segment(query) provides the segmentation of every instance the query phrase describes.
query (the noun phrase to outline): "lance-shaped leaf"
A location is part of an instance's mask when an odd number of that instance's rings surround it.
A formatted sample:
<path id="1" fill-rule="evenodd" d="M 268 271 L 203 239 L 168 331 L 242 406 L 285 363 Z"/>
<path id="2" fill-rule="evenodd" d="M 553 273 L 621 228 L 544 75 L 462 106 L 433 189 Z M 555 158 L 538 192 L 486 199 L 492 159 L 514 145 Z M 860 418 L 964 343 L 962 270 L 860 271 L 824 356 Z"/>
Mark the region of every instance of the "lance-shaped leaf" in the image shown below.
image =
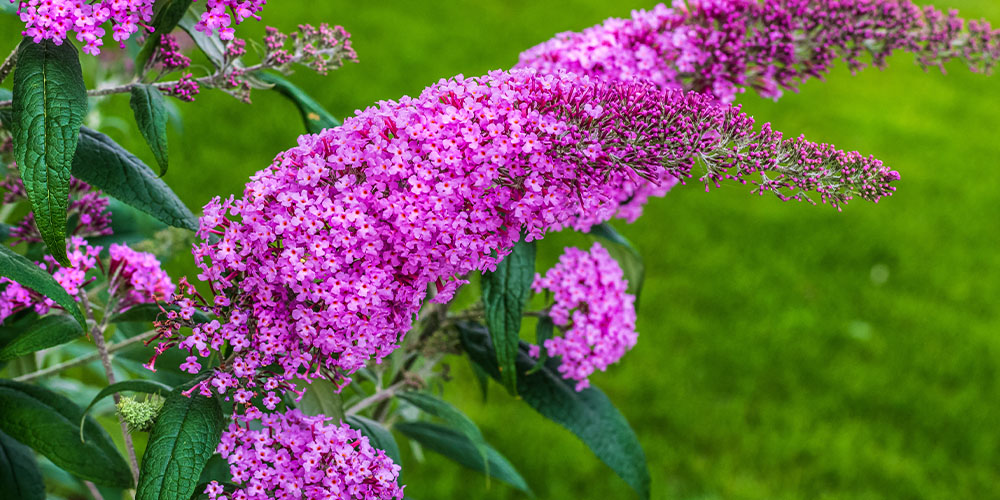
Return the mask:
<path id="1" fill-rule="evenodd" d="M 400 465 L 402 461 L 400 451 L 396 442 L 390 431 L 389 431 L 378 422 L 359 415 L 346 416 L 346 422 L 353 428 L 359 431 L 368 438 L 371 445 L 375 448 L 383 450 L 386 454 L 395 464 Z"/>
<path id="2" fill-rule="evenodd" d="M 635 434 L 624 417 L 601 391 L 593 387 L 577 392 L 573 382 L 563 379 L 558 371 L 559 361 L 551 357 L 542 368 L 532 373 L 527 373 L 536 362 L 528 355 L 528 344 L 522 343 L 517 357 L 518 381 L 518 392 L 525 402 L 545 417 L 565 427 L 583 441 L 597 456 L 623 479 L 645 500 L 650 496 L 650 480 L 645 455 Z M 463 321 L 458 325 L 462 345 L 472 360 L 481 365 L 495 380 L 500 377 L 488 331 L 480 325 Z"/>
<path id="3" fill-rule="evenodd" d="M 500 480 L 533 496 L 533 493 L 523 478 L 509 461 L 505 457 L 492 447 L 487 445 L 486 450 L 488 467 L 484 467 L 484 463 L 476 446 L 465 436 L 453 430 L 443 426 L 427 422 L 401 422 L 394 425 L 395 429 L 410 439 L 418 442 L 426 448 L 442 455 L 464 466 Z"/>
<path id="4" fill-rule="evenodd" d="M 41 318 L 11 341 L 0 350 L 0 361 L 6 361 L 47 348 L 64 344 L 80 337 L 83 333 L 81 326 L 74 318 L 64 315 L 50 315 Z"/>
<path id="5" fill-rule="evenodd" d="M 286 79 L 273 73 L 259 72 L 254 74 L 262 81 L 272 85 L 274 89 L 293 102 L 299 110 L 307 132 L 317 134 L 324 129 L 341 126 L 341 122 L 337 119 L 310 96 L 301 89 Z"/>
<path id="6" fill-rule="evenodd" d="M 156 3 L 151 25 L 153 31 L 136 58 L 136 69 L 141 73 L 146 70 L 146 65 L 159 45 L 161 35 L 170 33 L 178 24 L 192 4 L 191 0 L 161 0 Z"/>
<path id="7" fill-rule="evenodd" d="M 0 275 L 49 298 L 70 313 L 82 327 L 86 326 L 86 321 L 76 302 L 54 278 L 31 261 L 15 252 L 5 245 L 0 245 Z"/>
<path id="8" fill-rule="evenodd" d="M 473 421 L 452 405 L 428 393 L 416 392 L 404 392 L 397 394 L 398 398 L 424 411 L 445 421 L 452 428 L 467 438 L 478 451 L 480 455 L 480 464 L 488 467 L 488 446 L 478 427 Z"/>
<path id="9" fill-rule="evenodd" d="M 311 416 L 324 415 L 336 421 L 341 420 L 344 414 L 341 396 L 332 382 L 322 379 L 317 379 L 310 382 L 299 380 L 297 384 L 300 390 L 304 389 L 304 394 L 295 406 L 305 414 Z"/>
<path id="10" fill-rule="evenodd" d="M 159 90 L 150 85 L 137 85 L 131 88 L 130 106 L 132 109 L 136 123 L 142 135 L 151 149 L 159 167 L 161 176 L 165 174 L 168 168 L 169 157 L 167 143 L 167 128 L 168 114 L 163 97 Z"/>
<path id="11" fill-rule="evenodd" d="M 225 58 L 225 46 L 219 37 L 208 35 L 194 28 L 200 19 L 199 15 L 192 9 L 188 9 L 182 17 L 177 26 L 183 29 L 192 39 L 213 64 L 217 69 L 223 66 Z"/>
<path id="12" fill-rule="evenodd" d="M 637 310 L 645 276 L 645 268 L 642 256 L 630 241 L 620 234 L 614 227 L 607 223 L 603 223 L 593 226 L 589 234 L 603 239 L 612 245 L 603 245 L 622 268 L 624 276 L 628 282 L 628 292 L 635 295 Z"/>
<path id="13" fill-rule="evenodd" d="M 76 155 L 73 160 L 72 175 L 102 190 L 107 194 L 125 203 L 146 213 L 171 226 L 193 230 L 197 230 L 198 224 L 197 219 L 164 182 L 146 165 L 139 159 L 116 143 L 110 137 L 83 126 L 80 132 L 80 140 Z"/>
<path id="14" fill-rule="evenodd" d="M 517 375 L 515 368 L 521 323 L 526 301 L 530 294 L 534 276 L 536 247 L 534 243 L 520 241 L 514 247 L 511 253 L 498 264 L 495 272 L 484 272 L 482 278 L 482 293 L 485 312 L 486 323 L 491 333 L 502 383 L 510 393 L 517 394 Z"/>
<path id="15" fill-rule="evenodd" d="M 43 478 L 40 472 L 34 455 L 28 447 L 18 442 L 0 431 L 0 498 L 14 500 L 42 500 L 46 498 Z"/>
<path id="16" fill-rule="evenodd" d="M 107 432 L 91 418 L 87 418 L 84 427 L 84 443 L 80 441 L 78 426 L 83 411 L 68 399 L 39 386 L 0 379 L 0 430 L 22 443 L 36 450 L 61 468 L 81 478 L 102 485 L 130 488 L 133 483 L 132 474 Z"/>
<path id="17" fill-rule="evenodd" d="M 550 316 L 546 315 L 539 319 L 536 328 L 536 343 L 539 347 L 539 357 L 535 364 L 528 373 L 533 373 L 541 369 L 545 364 L 548 359 L 548 352 L 544 345 L 545 341 L 553 338 L 554 330 L 554 322 Z"/>
<path id="18" fill-rule="evenodd" d="M 164 396 L 172 390 L 170 387 L 162 383 L 150 380 L 126 380 L 109 385 L 100 391 L 83 411 L 85 417 L 96 403 L 107 397 L 119 392 L 129 391 Z M 81 418 L 80 424 L 81 436 L 81 440 L 83 437 L 84 418 Z"/>
<path id="19" fill-rule="evenodd" d="M 187 387 L 179 387 L 170 393 L 151 433 L 143 459 L 136 496 L 136 500 L 187 500 L 195 493 L 202 470 L 218 445 L 225 421 L 219 402 L 215 397 L 205 397 L 195 392 L 189 397 L 182 393 Z"/>
<path id="20" fill-rule="evenodd" d="M 13 101 L 10 127 L 13 136 L 14 154 L 34 216 L 37 227 L 51 254 L 61 263 L 68 265 L 65 244 L 71 165 L 77 145 L 80 128 L 87 110 L 87 96 L 77 51 L 71 42 L 65 41 L 60 46 L 47 39 L 36 44 L 27 36 L 18 47 L 18 58 L 13 77 Z"/>

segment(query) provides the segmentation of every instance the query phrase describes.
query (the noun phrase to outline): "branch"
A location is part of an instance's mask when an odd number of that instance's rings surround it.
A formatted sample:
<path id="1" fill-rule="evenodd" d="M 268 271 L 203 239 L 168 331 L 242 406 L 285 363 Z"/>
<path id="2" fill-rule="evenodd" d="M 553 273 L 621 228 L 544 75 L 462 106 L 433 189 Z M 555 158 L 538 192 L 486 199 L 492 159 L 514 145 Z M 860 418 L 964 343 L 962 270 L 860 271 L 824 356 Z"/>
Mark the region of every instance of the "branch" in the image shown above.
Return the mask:
<path id="1" fill-rule="evenodd" d="M 407 381 L 403 380 L 377 392 L 374 394 L 360 401 L 345 411 L 345 416 L 349 416 L 354 415 L 363 410 L 373 405 L 386 400 L 394 396 L 398 390 L 406 385 Z"/>
<path id="2" fill-rule="evenodd" d="M 14 381 L 27 382 L 53 375 L 68 369 L 89 363 L 100 358 L 101 354 L 98 351 L 93 353 L 70 360 L 66 362 L 55 365 L 45 369 L 23 375 L 15 378 Z M 146 341 L 155 337 L 159 333 L 154 330 L 146 332 L 118 343 L 107 346 L 106 352 L 110 354 L 138 343 Z"/>
<path id="3" fill-rule="evenodd" d="M 6 76 L 11 72 L 15 65 L 17 59 L 18 49 L 16 46 L 15 48 L 7 57 L 0 66 L 0 83 L 2 83 Z"/>
<path id="4" fill-rule="evenodd" d="M 115 385 L 116 379 L 107 346 L 104 339 L 104 334 L 115 302 L 114 296 L 110 297 L 101 322 L 96 324 L 91 331 L 91 336 L 97 348 L 109 385 Z M 127 424 L 122 416 L 115 411 L 122 430 L 125 447 L 128 453 L 134 482 L 138 482 L 139 472 L 138 463 L 134 447 Z M 89 318 L 94 321 L 93 313 L 86 292 L 80 289 L 81 301 Z M 116 391 L 112 396 L 117 408 L 120 401 L 120 394 Z"/>

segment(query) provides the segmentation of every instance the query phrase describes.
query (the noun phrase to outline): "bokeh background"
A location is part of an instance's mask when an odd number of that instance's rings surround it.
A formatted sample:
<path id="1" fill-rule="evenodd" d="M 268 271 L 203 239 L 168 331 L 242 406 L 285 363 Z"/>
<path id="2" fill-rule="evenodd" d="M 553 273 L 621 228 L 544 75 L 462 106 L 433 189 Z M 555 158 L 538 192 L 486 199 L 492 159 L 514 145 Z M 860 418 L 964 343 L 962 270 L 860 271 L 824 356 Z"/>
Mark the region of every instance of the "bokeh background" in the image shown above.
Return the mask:
<path id="1" fill-rule="evenodd" d="M 853 77 L 839 64 L 825 81 L 811 81 L 776 103 L 749 95 L 738 99 L 747 112 L 787 133 L 873 154 L 902 172 L 897 194 L 876 205 L 857 200 L 843 210 L 759 197 L 733 184 L 707 193 L 695 182 L 652 202 L 637 223 L 617 226 L 645 255 L 648 275 L 639 318 L 640 344 L 609 372 L 592 377 L 630 420 L 648 456 L 654 499 L 1000 498 L 1000 128 L 1000 78 L 971 74 L 958 64 L 948 66 L 946 74 L 918 69 L 908 54 L 891 57 L 887 71 L 869 69 Z M 290 78 L 340 117 L 389 97 L 413 95 L 440 78 L 513 66 L 519 52 L 564 30 L 578 30 L 654 2 L 548 1 L 353 2 L 326 0 L 318 2 L 275 2 L 264 10 L 264 23 L 247 23 L 241 34 L 256 38 L 266 23 L 289 31 L 299 22 L 342 24 L 350 32 L 361 61 L 322 78 L 303 69 Z M 177 104 L 181 119 L 171 132 L 171 170 L 164 178 L 196 213 L 211 196 L 239 193 L 247 177 L 292 144 L 302 130 L 297 111 L 275 92 L 255 91 L 252 107 L 210 90 L 194 104 Z M 480 423 L 487 439 L 517 466 L 541 499 L 632 498 L 632 491 L 568 432 L 542 418 L 494 384 L 484 405 L 465 361 L 454 358 L 445 396 Z M 520 493 L 428 453 L 421 464 L 405 449 L 406 492 L 414 498 L 525 498 Z M 142 139 L 128 120 L 127 95 L 100 102 L 89 119 L 153 165 Z M 936 6 L 960 8 L 962 16 L 1000 21 L 1000 4 L 992 0 L 938 0 Z M 20 35 L 12 17 L 0 19 L 0 42 L 11 47 Z M 554 237 L 544 243 L 541 260 L 552 263 L 567 238 Z M 168 265 L 175 274 L 190 271 L 190 258 L 183 254 Z M 88 79 L 100 77 L 101 69 L 90 63 Z"/>

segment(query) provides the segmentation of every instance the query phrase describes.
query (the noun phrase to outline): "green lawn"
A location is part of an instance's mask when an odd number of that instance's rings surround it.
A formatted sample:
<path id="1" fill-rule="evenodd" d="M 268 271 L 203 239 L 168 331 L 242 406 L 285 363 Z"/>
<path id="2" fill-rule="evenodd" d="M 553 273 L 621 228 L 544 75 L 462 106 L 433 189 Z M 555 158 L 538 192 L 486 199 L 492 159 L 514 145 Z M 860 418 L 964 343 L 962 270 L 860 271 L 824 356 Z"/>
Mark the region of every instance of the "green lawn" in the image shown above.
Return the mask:
<path id="1" fill-rule="evenodd" d="M 994 301 L 1000 296 L 1000 77 L 986 78 L 953 64 L 946 75 L 919 70 L 907 54 L 892 58 L 888 71 L 869 70 L 853 77 L 840 66 L 824 82 L 813 81 L 776 103 L 750 96 L 741 100 L 746 111 L 788 133 L 876 155 L 902 173 L 897 194 L 876 205 L 857 200 L 840 213 L 831 208 L 757 197 L 741 186 L 727 185 L 708 194 L 695 182 L 651 203 L 644 218 L 620 229 L 646 254 L 648 274 L 639 317 L 640 343 L 619 365 L 593 379 L 624 412 L 644 445 L 652 475 L 654 499 L 1000 498 L 1000 315 Z M 416 93 L 439 78 L 510 67 L 522 50 L 564 30 L 577 30 L 650 3 L 618 6 L 597 0 L 566 2 L 351 2 L 272 2 L 264 11 L 265 22 L 287 29 L 303 21 L 341 24 L 350 31 L 361 61 L 324 78 L 301 71 L 291 77 L 341 117 L 381 99 Z M 297 113 L 280 96 L 258 91 L 250 108 L 218 92 L 206 92 L 195 105 L 182 104 L 183 130 L 172 134 L 171 170 L 165 178 L 193 209 L 215 195 L 239 192 L 247 177 L 293 143 L 300 129 Z M 465 360 L 454 359 L 457 380 L 446 387 L 446 397 L 472 415 L 492 443 L 516 464 L 541 499 L 631 499 L 630 489 L 569 434 L 493 386 L 488 406 L 482 405 Z M 417 499 L 474 498 L 524 498 L 513 490 L 430 455 L 422 465 L 408 455 L 404 470 L 408 494 Z M 1000 5 L 993 0 L 950 0 L 967 17 L 986 17 L 1000 24 Z M 132 149 L 147 156 L 138 135 L 111 131 Z M 543 260 L 552 261 L 560 250 L 556 237 L 543 248 Z M 7 47 L 15 39 L 5 18 L 0 35 Z M 127 97 L 117 96 L 105 109 L 127 109 Z M 185 257 L 170 265 L 183 270 Z"/>

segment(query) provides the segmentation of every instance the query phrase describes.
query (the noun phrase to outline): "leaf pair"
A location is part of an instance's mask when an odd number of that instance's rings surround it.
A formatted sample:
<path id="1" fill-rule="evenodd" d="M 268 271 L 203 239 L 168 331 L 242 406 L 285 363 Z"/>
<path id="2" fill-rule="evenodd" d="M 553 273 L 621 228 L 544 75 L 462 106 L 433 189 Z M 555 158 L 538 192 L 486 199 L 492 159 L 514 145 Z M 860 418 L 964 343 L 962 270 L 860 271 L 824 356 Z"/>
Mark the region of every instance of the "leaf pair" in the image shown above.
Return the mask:
<path id="1" fill-rule="evenodd" d="M 396 397 L 445 422 L 447 426 L 424 422 L 406 422 L 396 423 L 393 427 L 411 439 L 444 456 L 462 465 L 481 472 L 489 477 L 494 477 L 511 485 L 533 496 L 533 492 L 514 467 L 506 458 L 487 443 L 475 423 L 454 406 L 428 393 L 416 392 L 403 392 Z"/>
<path id="2" fill-rule="evenodd" d="M 484 272 L 482 278 L 482 294 L 485 311 L 485 320 L 491 334 L 497 365 L 502 383 L 511 394 L 517 394 L 517 373 L 515 367 L 520 336 L 520 331 L 525 305 L 530 294 L 535 272 L 536 244 L 520 241 L 514 247 L 511 253 L 498 264 L 495 272 Z"/>
<path id="3" fill-rule="evenodd" d="M 644 453 L 635 434 L 623 416 L 602 392 L 592 387 L 579 392 L 575 391 L 574 384 L 563 379 L 558 371 L 558 360 L 550 359 L 539 368 L 532 371 L 536 362 L 527 352 L 528 344 L 521 343 L 517 352 L 516 367 L 518 373 L 517 394 L 529 405 L 545 417 L 567 428 L 583 441 L 597 456 L 623 479 L 643 498 L 649 498 L 650 492 L 648 467 Z M 472 360 L 497 381 L 502 379 L 490 334 L 485 328 L 475 323 L 463 322 L 458 325 L 462 345 Z"/>
<path id="4" fill-rule="evenodd" d="M 107 432 L 90 417 L 85 417 L 81 409 L 69 400 L 42 387 L 0 379 L 0 430 L 19 442 L 31 447 L 61 468 L 79 477 L 102 485 L 129 488 L 133 485 L 132 474 Z M 84 421 L 83 430 L 84 442 L 80 442 L 79 422 Z"/>

